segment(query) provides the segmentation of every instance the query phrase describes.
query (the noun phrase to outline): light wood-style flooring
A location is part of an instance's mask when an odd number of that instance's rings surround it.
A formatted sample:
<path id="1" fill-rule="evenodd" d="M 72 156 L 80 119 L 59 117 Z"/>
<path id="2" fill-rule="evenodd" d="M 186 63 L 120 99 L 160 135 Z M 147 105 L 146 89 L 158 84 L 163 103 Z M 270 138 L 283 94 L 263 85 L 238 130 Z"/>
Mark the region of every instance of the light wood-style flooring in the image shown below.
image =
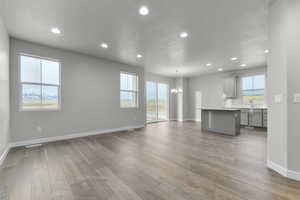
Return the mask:
<path id="1" fill-rule="evenodd" d="M 233 137 L 209 133 L 202 133 L 200 123 L 186 122 L 164 122 L 166 123 L 150 124 L 146 128 L 128 132 L 120 132 L 44 144 L 44 146 L 27 149 L 25 147 L 13 149 L 9 154 L 0 173 L 0 200 L 92 200 L 209 200 L 300 200 L 300 182 L 287 179 L 266 168 L 266 132 L 262 130 L 251 130 L 243 129 L 241 135 L 237 137 Z"/>

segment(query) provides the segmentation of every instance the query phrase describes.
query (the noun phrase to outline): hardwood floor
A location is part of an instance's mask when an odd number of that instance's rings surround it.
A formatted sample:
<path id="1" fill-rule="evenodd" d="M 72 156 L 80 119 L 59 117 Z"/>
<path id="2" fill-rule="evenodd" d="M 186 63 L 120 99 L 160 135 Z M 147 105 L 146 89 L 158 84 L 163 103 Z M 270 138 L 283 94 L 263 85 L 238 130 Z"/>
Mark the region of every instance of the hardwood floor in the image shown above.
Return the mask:
<path id="1" fill-rule="evenodd" d="M 50 199 L 77 200 L 142 200 L 181 200 L 185 199 L 196 200 L 236 200 L 240 199 L 247 200 L 265 200 L 269 199 L 280 200 L 300 200 L 300 182 L 287 179 L 266 168 L 266 132 L 243 129 L 241 135 L 237 137 L 226 136 L 210 133 L 201 133 L 200 123 L 187 122 L 183 123 L 175 122 L 165 122 L 167 123 L 149 124 L 146 129 L 141 129 L 130 132 L 122 132 L 44 144 L 43 146 L 28 149 L 24 148 L 13 149 L 9 154 L 0 173 L 0 199 L 21 200 L 46 200 Z"/>

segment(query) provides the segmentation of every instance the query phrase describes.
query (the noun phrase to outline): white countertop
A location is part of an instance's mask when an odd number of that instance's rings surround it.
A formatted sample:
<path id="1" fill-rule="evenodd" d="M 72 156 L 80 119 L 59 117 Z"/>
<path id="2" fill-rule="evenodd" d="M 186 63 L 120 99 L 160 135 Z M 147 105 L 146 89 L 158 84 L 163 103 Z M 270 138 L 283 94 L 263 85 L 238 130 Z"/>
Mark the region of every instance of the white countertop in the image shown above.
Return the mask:
<path id="1" fill-rule="evenodd" d="M 238 111 L 241 109 L 237 108 L 232 108 L 218 107 L 204 107 L 206 108 L 202 108 L 202 110 L 213 110 L 228 111 Z"/>
<path id="2" fill-rule="evenodd" d="M 219 110 L 230 111 L 234 111 L 244 109 L 253 109 L 251 110 L 258 109 L 267 109 L 267 107 L 203 107 L 202 110 Z"/>
<path id="3" fill-rule="evenodd" d="M 225 107 L 228 108 L 241 109 L 267 109 L 267 107 L 266 106 L 256 107 L 245 106 L 241 106 L 239 107 Z"/>

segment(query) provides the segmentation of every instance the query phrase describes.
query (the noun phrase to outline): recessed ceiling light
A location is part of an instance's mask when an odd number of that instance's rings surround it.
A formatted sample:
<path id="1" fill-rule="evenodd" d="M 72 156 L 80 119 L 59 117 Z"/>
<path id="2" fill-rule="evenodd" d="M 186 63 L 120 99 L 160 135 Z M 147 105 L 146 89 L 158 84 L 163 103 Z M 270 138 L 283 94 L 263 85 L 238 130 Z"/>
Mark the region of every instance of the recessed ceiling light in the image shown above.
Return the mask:
<path id="1" fill-rule="evenodd" d="M 218 71 L 223 71 L 223 68 L 218 68 Z"/>
<path id="2" fill-rule="evenodd" d="M 103 48 L 108 48 L 108 44 L 104 43 L 102 43 L 101 46 Z"/>
<path id="3" fill-rule="evenodd" d="M 180 32 L 180 37 L 183 38 L 184 38 L 188 37 L 188 33 L 186 32 L 182 32 L 181 34 Z"/>
<path id="4" fill-rule="evenodd" d="M 232 57 L 231 60 L 234 61 L 238 59 L 237 57 Z"/>
<path id="5" fill-rule="evenodd" d="M 136 58 L 137 57 L 138 58 L 142 58 L 143 56 L 141 54 L 137 54 Z"/>
<path id="6" fill-rule="evenodd" d="M 57 28 L 53 28 L 52 27 L 51 32 L 55 34 L 60 34 L 62 32 Z"/>
<path id="7" fill-rule="evenodd" d="M 267 49 L 263 52 L 267 54 L 268 52 L 269 54 L 269 50 Z"/>
<path id="8" fill-rule="evenodd" d="M 246 67 L 248 65 L 244 64 L 239 65 L 242 67 Z"/>
<path id="9" fill-rule="evenodd" d="M 140 7 L 139 11 L 140 15 L 141 15 L 145 16 L 149 14 L 149 9 L 145 6 L 141 6 L 143 7 Z"/>
<path id="10" fill-rule="evenodd" d="M 211 63 L 207 63 L 206 66 L 211 66 L 212 64 Z"/>

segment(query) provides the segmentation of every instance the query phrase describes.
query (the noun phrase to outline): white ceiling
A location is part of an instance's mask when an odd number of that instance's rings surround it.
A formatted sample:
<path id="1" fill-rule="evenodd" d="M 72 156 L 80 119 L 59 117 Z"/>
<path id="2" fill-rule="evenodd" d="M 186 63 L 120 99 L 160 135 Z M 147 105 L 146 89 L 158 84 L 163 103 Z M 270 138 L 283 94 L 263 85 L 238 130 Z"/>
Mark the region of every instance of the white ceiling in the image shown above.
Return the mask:
<path id="1" fill-rule="evenodd" d="M 189 76 L 214 72 L 221 67 L 225 70 L 241 69 L 240 63 L 245 63 L 249 67 L 266 66 L 266 56 L 263 51 L 267 48 L 267 33 L 266 29 L 267 17 L 267 4 L 265 0 L 129 0 L 3 0 L 2 13 L 6 25 L 11 36 L 30 41 L 114 60 L 121 62 L 145 67 L 147 71 L 169 76 L 175 76 L 177 69 L 180 75 Z M 141 5 L 145 5 L 150 9 L 150 13 L 147 17 L 139 15 L 138 10 Z M 58 36 L 50 32 L 51 27 L 58 27 L 62 33 Z M 183 31 L 187 31 L 190 37 L 183 39 L 178 36 Z M 99 45 L 103 42 L 108 43 L 109 49 L 102 49 Z M 229 59 L 234 56 L 239 58 L 237 62 L 233 62 Z M 143 59 L 137 59 L 136 54 L 143 54 Z M 213 63 L 208 68 L 205 63 Z"/>

